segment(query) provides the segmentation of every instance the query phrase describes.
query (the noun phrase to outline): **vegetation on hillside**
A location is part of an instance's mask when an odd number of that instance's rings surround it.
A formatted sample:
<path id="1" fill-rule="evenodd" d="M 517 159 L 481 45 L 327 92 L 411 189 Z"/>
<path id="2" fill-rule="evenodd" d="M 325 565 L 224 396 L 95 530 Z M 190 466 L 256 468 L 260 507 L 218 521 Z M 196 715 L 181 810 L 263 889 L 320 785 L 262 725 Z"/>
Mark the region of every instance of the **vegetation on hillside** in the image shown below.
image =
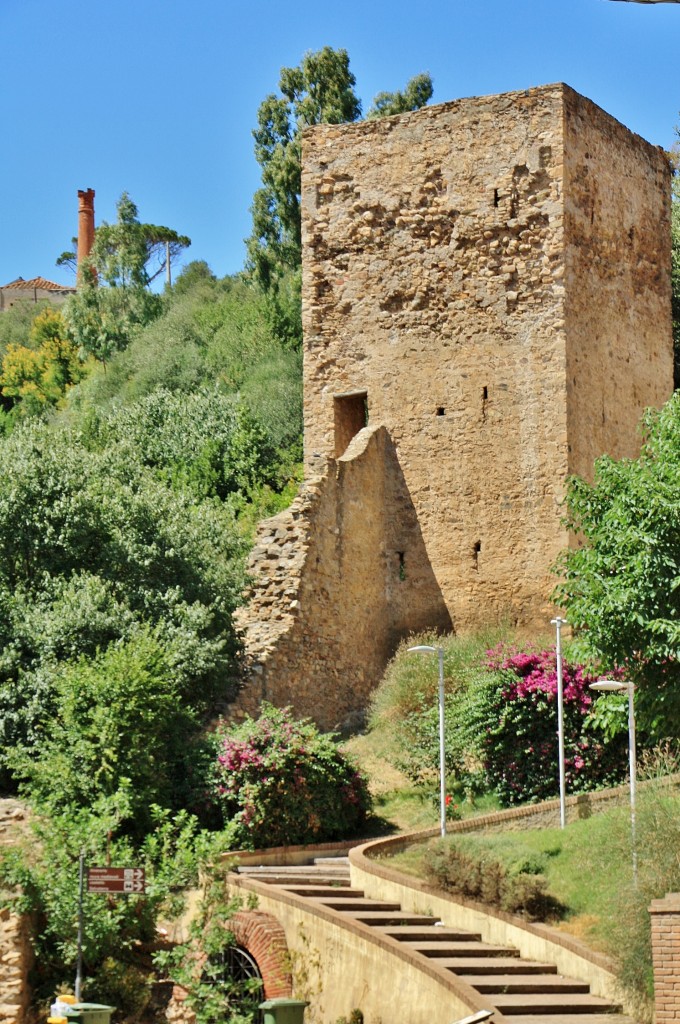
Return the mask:
<path id="1" fill-rule="evenodd" d="M 282 70 L 278 93 L 263 100 L 254 137 L 263 184 L 255 195 L 246 271 L 220 281 L 203 261 L 191 262 L 163 294 L 149 289 L 170 245 L 173 260 L 190 242 L 173 229 L 142 223 L 131 197 L 122 193 L 115 224 L 100 226 L 77 293 L 62 309 L 20 304 L 0 316 L 0 784 L 6 793 L 22 792 L 33 804 L 35 833 L 26 849 L 2 855 L 3 884 L 21 887 L 20 905 L 35 914 L 36 994 L 43 999 L 73 976 L 78 855 L 84 850 L 89 863 L 135 863 L 145 867 L 150 884 L 146 901 L 88 901 L 85 934 L 86 998 L 114 1003 L 131 1019 L 143 1012 L 149 997 L 148 950 L 159 914 L 171 913 L 177 890 L 195 883 L 199 869 L 226 844 L 253 845 L 335 837 L 362 826 L 369 802 L 365 781 L 331 739 L 273 709 L 233 731 L 208 730 L 238 687 L 242 651 L 233 618 L 245 581 L 245 562 L 256 521 L 288 505 L 300 476 L 302 420 L 300 282 L 300 139 L 306 125 L 356 121 L 362 112 L 346 52 L 327 47 Z M 580 635 L 566 670 L 568 782 L 572 792 L 619 778 L 625 772 L 625 711 L 615 697 L 592 702 L 587 690 L 593 664 L 635 678 L 642 740 L 678 735 L 680 706 L 676 676 L 679 635 L 677 521 L 680 406 L 676 400 L 646 420 L 647 440 L 639 461 L 600 461 L 595 486 L 573 481 L 568 506 L 571 525 L 586 541 L 566 556 L 560 597 Z M 502 630 L 471 638 L 423 639 L 445 645 L 447 769 L 456 800 L 509 802 L 552 796 L 557 790 L 554 656 L 540 647 L 499 648 Z M 372 722 L 397 766 L 429 797 L 437 769 L 436 662 L 400 653 L 374 700 Z M 639 939 L 644 905 L 661 883 L 675 886 L 676 810 L 659 800 L 647 827 L 662 876 L 642 864 L 639 897 L 630 901 Z M 368 118 L 419 109 L 433 94 L 429 75 L 421 73 L 398 92 L 378 94 Z M 494 868 L 500 903 L 518 907 L 515 868 Z M 673 207 L 674 321 L 680 308 L 678 200 Z M 645 951 L 629 969 L 639 992 L 650 980 Z M 536 855 L 550 877 L 553 855 L 545 848 Z M 522 884 L 524 897 L 539 898 L 544 890 Z"/>
<path id="2" fill-rule="evenodd" d="M 493 793 L 503 806 L 557 796 L 559 774 L 557 740 L 556 660 L 554 650 L 498 640 L 501 631 L 461 637 L 418 638 L 418 642 L 444 646 L 445 704 L 445 758 L 449 792 L 457 798 Z M 390 749 L 394 763 L 414 782 L 427 786 L 437 779 L 439 760 L 439 727 L 436 660 L 410 655 L 403 644 L 373 699 L 371 722 L 375 730 L 395 729 Z M 620 780 L 626 771 L 625 736 L 620 733 L 612 739 L 604 732 L 610 717 L 595 714 L 596 703 L 587 687 L 596 677 L 566 656 L 564 664 L 565 762 L 568 791 L 577 792 L 601 787 Z"/>
<path id="3" fill-rule="evenodd" d="M 618 668 L 636 684 L 635 702 L 637 721 L 643 733 L 655 740 L 680 736 L 680 662 L 677 655 L 680 644 L 680 534 L 677 527 L 680 510 L 680 394 L 676 394 L 661 410 L 648 412 L 643 420 L 644 437 L 640 458 L 616 461 L 605 455 L 596 462 L 594 484 L 578 479 L 571 480 L 567 498 L 568 525 L 584 542 L 566 552 L 559 567 L 563 578 L 556 592 L 557 601 L 566 609 L 582 655 L 599 661 L 604 670 Z"/>
<path id="4" fill-rule="evenodd" d="M 612 957 L 621 983 L 638 1020 L 650 1021 L 653 1014 L 653 977 L 649 904 L 680 887 L 680 795 L 662 776 L 677 768 L 677 759 L 663 754 L 648 758 L 648 785 L 639 791 L 637 813 L 637 886 L 632 873 L 630 808 L 622 804 L 588 818 L 569 822 L 566 829 L 548 828 L 454 835 L 410 847 L 392 859 L 395 868 L 419 876 L 453 893 L 521 913 L 529 919 L 548 920 Z"/>
<path id="5" fill-rule="evenodd" d="M 4 884 L 19 886 L 38 926 L 36 996 L 46 997 L 74 971 L 76 863 L 82 848 L 89 863 L 136 863 L 146 868 L 151 888 L 145 902 L 113 901 L 104 912 L 89 897 L 85 939 L 86 997 L 115 1004 L 128 1016 L 139 1015 L 149 994 L 148 962 L 141 956 L 160 912 L 169 913 L 175 888 L 195 881 L 199 861 L 221 844 L 267 842 L 277 814 L 280 842 L 337 836 L 360 826 L 370 803 L 364 781 L 333 741 L 307 724 L 268 718 L 216 736 L 207 730 L 239 686 L 241 646 L 232 618 L 245 584 L 245 562 L 256 522 L 290 503 L 300 476 L 302 409 L 299 316 L 299 253 L 270 267 L 274 290 L 251 269 L 220 281 L 203 261 L 191 262 L 163 294 L 148 288 L 170 246 L 173 260 L 190 241 L 173 230 L 142 223 L 131 197 L 122 193 L 115 223 L 98 227 L 90 258 L 80 267 L 79 290 L 61 309 L 18 306 L 0 319 L 0 426 L 0 640 L 0 784 L 6 793 L 20 792 L 34 805 L 36 834 L 29 848 L 2 858 Z M 293 155 L 302 124 L 332 118 L 333 75 L 347 57 L 327 50 L 302 62 L 317 69 L 295 93 Z M 224 757 L 238 748 L 255 750 L 263 728 L 283 741 L 260 755 L 272 761 L 270 779 L 244 779 L 233 793 L 234 767 L 224 776 Z M 395 98 L 396 105 L 424 102 L 428 88 Z M 270 153 L 276 165 L 284 139 L 278 139 Z M 312 117 L 311 108 L 321 90 L 326 97 Z M 283 763 L 290 763 L 288 782 L 282 787 Z"/>

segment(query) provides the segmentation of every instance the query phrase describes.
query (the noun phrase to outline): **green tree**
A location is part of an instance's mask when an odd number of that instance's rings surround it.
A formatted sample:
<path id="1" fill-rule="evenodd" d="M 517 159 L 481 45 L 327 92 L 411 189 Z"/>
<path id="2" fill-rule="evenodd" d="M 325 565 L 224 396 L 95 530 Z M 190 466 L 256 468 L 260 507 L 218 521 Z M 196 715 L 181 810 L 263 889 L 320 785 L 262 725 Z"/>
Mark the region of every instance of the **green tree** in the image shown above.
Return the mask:
<path id="1" fill-rule="evenodd" d="M 59 430 L 40 423 L 22 427 L 0 444 L 0 730 L 3 752 L 19 743 L 37 750 L 45 734 L 45 724 L 58 707 L 58 680 L 65 662 L 94 658 L 112 644 L 128 645 L 144 627 L 152 630 L 170 672 L 172 684 L 193 709 L 202 712 L 229 693 L 239 646 L 231 615 L 241 596 L 245 548 L 230 509 L 211 499 L 202 500 L 187 489 L 173 489 L 137 456 L 135 432 L 121 424 L 116 435 L 106 435 L 103 449 L 84 432 Z"/>
<path id="2" fill-rule="evenodd" d="M 283 271 L 298 271 L 301 257 L 300 194 L 301 168 L 301 130 L 305 127 L 321 123 L 339 124 L 358 120 L 361 115 L 361 104 L 354 91 L 355 77 L 350 71 L 348 51 L 326 47 L 315 53 L 307 53 L 298 67 L 281 69 L 279 84 L 280 95 L 269 94 L 258 109 L 258 126 L 254 132 L 256 158 L 262 169 L 262 186 L 255 194 L 253 202 L 253 233 L 248 243 L 248 255 L 258 280 L 267 289 L 273 289 Z"/>
<path id="3" fill-rule="evenodd" d="M 80 269 L 78 293 L 65 303 L 64 314 L 71 337 L 83 352 L 106 364 L 114 353 L 126 348 L 135 330 L 156 318 L 162 310 L 162 298 L 149 291 L 149 285 L 165 267 L 165 253 L 167 248 L 176 255 L 190 245 L 190 239 L 166 227 L 139 223 L 137 207 L 125 191 L 117 203 L 117 222 L 112 225 L 105 222 L 97 229 L 91 253 Z M 66 253 L 57 262 L 66 262 Z"/>
<path id="4" fill-rule="evenodd" d="M 566 609 L 569 622 L 576 629 L 580 652 L 601 662 L 603 669 L 618 667 L 637 684 L 636 704 L 639 726 L 652 739 L 680 736 L 680 518 L 680 392 L 659 411 L 648 411 L 643 421 L 645 434 L 639 459 L 615 461 L 606 455 L 597 461 L 593 486 L 578 478 L 571 479 L 567 496 L 568 526 L 583 542 L 565 553 L 558 567 L 563 579 L 556 590 L 555 601 Z"/>
<path id="5" fill-rule="evenodd" d="M 321 123 L 338 124 L 357 121 L 361 116 L 361 103 L 354 90 L 357 82 L 350 70 L 347 50 L 325 47 L 320 51 L 307 53 L 298 67 L 281 69 L 278 95 L 269 94 L 258 109 L 258 125 L 254 132 L 256 158 L 262 169 L 262 187 L 255 193 L 252 206 L 253 232 L 247 243 L 249 268 L 269 296 L 272 321 L 277 335 L 290 344 L 297 345 L 301 339 L 300 298 L 301 232 L 300 196 L 301 184 L 301 133 L 304 128 Z M 378 117 L 417 108 L 427 102 L 433 91 L 429 75 L 419 75 L 408 83 L 404 93 L 380 94 L 375 101 L 371 116 Z"/>
<path id="6" fill-rule="evenodd" d="M 367 120 L 400 114 L 417 110 L 426 105 L 433 93 L 433 83 L 429 73 L 421 73 L 410 80 L 407 84 L 404 91 L 382 92 L 375 97 L 371 108 L 367 114 Z"/>
<path id="7" fill-rule="evenodd" d="M 672 297 L 672 313 L 674 348 L 674 389 L 680 388 L 680 184 L 676 178 L 673 182 L 671 212 L 671 275 Z"/>
<path id="8" fill-rule="evenodd" d="M 90 659 L 83 657 L 59 670 L 55 677 L 54 709 L 41 724 L 45 740 L 32 755 L 15 756 L 15 768 L 25 778 L 30 796 L 58 813 L 91 807 L 99 800 L 127 790 L 128 815 L 137 833 L 142 836 L 151 826 L 150 809 L 153 804 L 178 809 L 177 795 L 187 796 L 184 780 L 190 770 L 191 739 L 196 731 L 196 717 L 163 646 L 150 630 L 142 628 L 126 643 L 113 643 Z"/>
<path id="9" fill-rule="evenodd" d="M 95 232 L 95 239 L 89 259 L 99 274 L 109 285 L 118 286 L 127 284 L 148 285 L 166 270 L 168 254 L 172 263 L 191 243 L 190 239 L 165 226 L 140 223 L 138 219 L 138 209 L 127 192 L 123 192 L 117 204 L 117 221 L 113 226 L 104 221 Z M 66 265 L 76 270 L 76 251 L 66 251 L 55 260 L 58 266 Z"/>
<path id="10" fill-rule="evenodd" d="M 66 325 L 59 311 L 48 308 L 38 314 L 31 327 L 28 345 L 21 345 L 10 343 L 4 355 L 0 372 L 0 384 L 3 396 L 11 398 L 20 403 L 22 413 L 34 413 L 59 404 L 69 388 L 83 378 L 87 370 L 79 358 L 77 349 L 67 335 Z"/>
<path id="11" fill-rule="evenodd" d="M 86 1001 L 114 1004 L 124 1020 L 137 1021 L 149 1002 L 155 977 L 149 972 L 148 945 L 157 941 L 156 922 L 174 918 L 182 911 L 184 902 L 181 891 L 198 884 L 199 865 L 204 869 L 217 842 L 199 829 L 195 818 L 183 811 L 174 816 L 156 807 L 151 809 L 152 827 L 142 841 L 135 843 L 129 835 L 129 788 L 110 798 L 97 799 L 86 809 L 74 807 L 67 812 L 46 814 L 44 805 L 35 806 L 28 835 L 16 847 L 3 849 L 0 855 L 0 877 L 6 897 L 17 912 L 28 914 L 31 945 L 36 958 L 31 980 L 35 1012 L 53 1000 L 56 991 L 71 989 L 76 967 L 77 947 L 78 861 L 82 850 L 88 864 L 138 865 L 146 870 L 146 895 L 107 900 L 96 894 L 84 893 L 83 996 Z"/>

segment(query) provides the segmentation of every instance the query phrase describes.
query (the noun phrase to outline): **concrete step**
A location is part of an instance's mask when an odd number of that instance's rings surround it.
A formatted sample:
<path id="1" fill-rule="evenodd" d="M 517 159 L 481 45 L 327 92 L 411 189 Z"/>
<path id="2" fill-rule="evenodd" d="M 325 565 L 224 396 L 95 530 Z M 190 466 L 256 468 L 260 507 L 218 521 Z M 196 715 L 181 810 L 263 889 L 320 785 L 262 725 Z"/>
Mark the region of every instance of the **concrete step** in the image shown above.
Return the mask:
<path id="1" fill-rule="evenodd" d="M 422 942 L 428 945 L 438 946 L 439 944 L 454 941 L 481 941 L 481 935 L 457 929 L 435 925 L 431 925 L 423 927 L 416 925 L 393 928 L 381 928 L 384 934 L 403 942 Z"/>
<path id="2" fill-rule="evenodd" d="M 313 863 L 316 866 L 320 866 L 324 867 L 330 865 L 344 867 L 349 871 L 349 858 L 346 854 L 341 856 L 327 857 L 326 858 L 320 857 L 314 858 Z"/>
<path id="3" fill-rule="evenodd" d="M 363 923 L 385 929 L 396 926 L 405 925 L 434 925 L 438 919 L 424 915 L 410 913 L 398 910 L 390 912 L 364 910 L 355 912 L 353 916 L 359 921 Z"/>
<path id="4" fill-rule="evenodd" d="M 465 973 L 457 975 L 483 994 L 494 993 L 508 994 L 523 993 L 552 994 L 565 993 L 589 993 L 589 984 L 581 981 L 552 974 L 533 973 L 481 975 Z"/>
<path id="5" fill-rule="evenodd" d="M 281 887 L 294 894 L 317 899 L 326 897 L 333 898 L 363 898 L 364 894 L 363 890 L 353 889 L 349 886 L 337 885 L 295 884 L 290 884 L 286 881 Z"/>
<path id="6" fill-rule="evenodd" d="M 493 1004 L 505 1015 L 539 1015 L 572 1014 L 615 1013 L 621 1008 L 603 999 L 586 994 L 502 994 L 494 995 Z"/>
<path id="7" fill-rule="evenodd" d="M 383 912 L 384 913 L 397 911 L 401 911 L 401 906 L 399 902 L 395 902 L 376 900 L 366 898 L 344 897 L 329 896 L 322 899 L 323 904 L 331 909 L 349 913 L 361 913 L 367 911 Z"/>
<path id="8" fill-rule="evenodd" d="M 459 942 L 448 945 L 442 954 L 436 954 L 436 960 L 438 965 L 456 972 L 460 969 L 459 961 L 463 959 L 471 959 L 475 960 L 483 958 L 490 962 L 494 957 L 507 958 L 518 956 L 517 951 L 507 947 Z"/>
<path id="9" fill-rule="evenodd" d="M 513 958 L 519 959 L 518 951 L 511 947 L 505 947 L 482 943 L 473 939 L 469 941 L 464 935 L 460 938 L 446 942 L 430 943 L 408 943 L 411 947 L 426 956 L 432 958 L 451 958 L 457 956 L 472 958 L 479 958 L 480 962 L 489 964 L 488 974 L 496 973 L 493 965 L 496 958 L 506 960 Z"/>
<path id="10" fill-rule="evenodd" d="M 339 875 L 315 875 L 307 873 L 294 875 L 271 874 L 267 872 L 259 872 L 250 871 L 242 873 L 249 877 L 270 884 L 286 887 L 290 885 L 322 885 L 340 888 L 347 887 L 349 883 L 349 877 L 343 877 Z"/>
<path id="11" fill-rule="evenodd" d="M 349 877 L 349 870 L 338 865 L 329 864 L 325 867 L 321 865 L 304 864 L 287 866 L 283 865 L 242 865 L 236 868 L 237 873 L 251 875 L 270 874 L 284 877 L 289 876 L 297 877 L 302 875 L 312 877 L 327 876 L 344 879 Z"/>
<path id="12" fill-rule="evenodd" d="M 447 950 L 442 956 L 446 956 L 448 961 L 448 969 L 458 974 L 471 976 L 508 975 L 524 975 L 528 974 L 549 975 L 557 974 L 557 965 L 521 960 L 518 956 L 489 958 L 484 956 L 463 958 L 450 957 Z M 440 957 L 440 954 L 425 951 L 424 955 Z M 417 951 L 422 952 L 420 946 L 413 946 Z M 475 982 L 470 982 L 475 988 Z"/>

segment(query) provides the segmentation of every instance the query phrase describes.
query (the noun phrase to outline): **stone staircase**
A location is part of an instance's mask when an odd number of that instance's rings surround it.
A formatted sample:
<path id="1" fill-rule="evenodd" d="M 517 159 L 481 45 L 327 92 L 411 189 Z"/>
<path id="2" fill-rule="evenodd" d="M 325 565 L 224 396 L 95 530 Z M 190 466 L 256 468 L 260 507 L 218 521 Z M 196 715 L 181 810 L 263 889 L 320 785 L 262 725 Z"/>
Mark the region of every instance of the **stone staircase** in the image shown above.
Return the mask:
<path id="1" fill-rule="evenodd" d="M 620 1007 L 604 999 L 591 995 L 587 983 L 558 975 L 556 965 L 521 959 L 517 949 L 483 943 L 480 935 L 445 927 L 436 917 L 402 911 L 399 903 L 365 898 L 363 891 L 350 888 L 349 861 L 342 857 L 315 860 L 311 865 L 291 867 L 271 866 L 238 868 L 239 873 L 316 902 L 331 910 L 359 921 L 404 944 L 424 959 L 436 958 L 438 965 L 452 972 L 488 999 L 488 1008 L 512 1019 L 512 1024 L 634 1024 L 633 1019 L 620 1013 Z"/>

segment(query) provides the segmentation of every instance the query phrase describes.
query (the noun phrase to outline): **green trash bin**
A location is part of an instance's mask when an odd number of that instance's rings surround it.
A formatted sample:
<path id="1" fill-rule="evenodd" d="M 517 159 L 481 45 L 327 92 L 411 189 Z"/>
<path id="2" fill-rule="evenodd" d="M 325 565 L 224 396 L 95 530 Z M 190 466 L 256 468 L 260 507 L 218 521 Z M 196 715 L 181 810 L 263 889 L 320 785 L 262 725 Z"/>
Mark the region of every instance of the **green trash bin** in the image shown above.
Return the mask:
<path id="1" fill-rule="evenodd" d="M 81 1002 L 73 1004 L 73 1009 L 76 1015 L 76 1020 L 82 1021 L 82 1024 L 110 1024 L 111 1016 L 116 1007 L 101 1004 Z"/>
<path id="2" fill-rule="evenodd" d="M 260 1004 L 259 1008 L 263 1011 L 264 1019 L 264 1024 L 303 1024 L 304 1010 L 309 1005 L 308 1001 L 285 998 L 275 998 Z"/>

